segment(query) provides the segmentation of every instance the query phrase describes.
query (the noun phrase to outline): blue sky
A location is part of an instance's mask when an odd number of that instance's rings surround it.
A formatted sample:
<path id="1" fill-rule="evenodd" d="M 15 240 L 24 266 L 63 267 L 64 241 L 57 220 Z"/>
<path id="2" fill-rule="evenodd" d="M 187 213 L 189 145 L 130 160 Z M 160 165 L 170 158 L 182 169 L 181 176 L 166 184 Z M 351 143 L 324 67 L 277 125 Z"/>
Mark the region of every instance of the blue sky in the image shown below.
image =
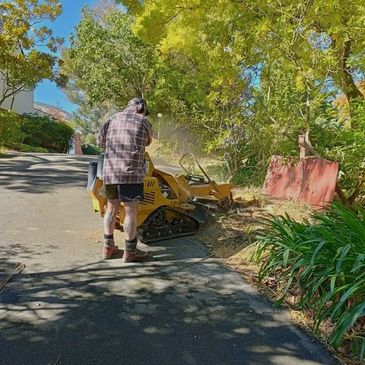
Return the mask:
<path id="1" fill-rule="evenodd" d="M 97 2 L 94 0 L 61 0 L 63 8 L 63 13 L 57 18 L 55 22 L 48 25 L 53 31 L 55 36 L 59 36 L 65 38 L 65 43 L 67 46 L 69 36 L 73 31 L 75 26 L 77 25 L 80 19 L 82 8 L 87 5 L 92 5 Z M 52 82 L 45 80 L 36 87 L 35 94 L 35 102 L 42 102 L 57 106 L 69 112 L 75 111 L 76 106 L 70 102 L 61 90 L 57 88 L 55 84 Z"/>

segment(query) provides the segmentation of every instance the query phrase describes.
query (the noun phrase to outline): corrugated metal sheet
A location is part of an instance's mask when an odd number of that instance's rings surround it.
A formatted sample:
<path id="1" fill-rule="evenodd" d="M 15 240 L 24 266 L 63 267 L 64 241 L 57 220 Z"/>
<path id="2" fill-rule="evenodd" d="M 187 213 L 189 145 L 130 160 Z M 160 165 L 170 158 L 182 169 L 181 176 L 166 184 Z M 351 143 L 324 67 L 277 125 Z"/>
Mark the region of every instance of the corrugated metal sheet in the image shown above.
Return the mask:
<path id="1" fill-rule="evenodd" d="M 284 198 L 302 201 L 310 205 L 316 209 L 321 209 L 327 206 L 333 199 L 336 187 L 339 169 L 338 163 L 328 161 L 318 157 L 308 157 L 301 159 L 294 164 L 285 162 L 283 158 L 279 156 L 273 156 L 268 170 L 263 188 L 263 193 L 275 198 Z"/>

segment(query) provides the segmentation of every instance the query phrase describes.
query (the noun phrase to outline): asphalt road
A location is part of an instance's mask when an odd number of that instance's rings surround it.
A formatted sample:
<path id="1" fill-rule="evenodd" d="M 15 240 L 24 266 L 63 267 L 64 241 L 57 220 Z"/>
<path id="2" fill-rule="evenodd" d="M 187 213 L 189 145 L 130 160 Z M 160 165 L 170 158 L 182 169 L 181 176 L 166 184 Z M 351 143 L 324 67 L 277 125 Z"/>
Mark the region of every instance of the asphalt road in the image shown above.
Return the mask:
<path id="1" fill-rule="evenodd" d="M 152 258 L 144 264 L 122 264 L 120 259 L 101 261 L 101 220 L 92 210 L 85 188 L 87 177 L 87 165 L 90 158 L 43 154 L 14 154 L 0 159 L 0 271 L 0 278 L 4 276 L 4 271 L 17 262 L 27 265 L 22 273 L 15 275 L 0 293 L 0 365 L 93 364 L 172 365 L 295 364 L 336 364 L 321 346 L 291 324 L 285 312 L 275 309 L 237 274 L 222 266 L 217 258 L 197 262 L 208 255 L 207 249 L 192 237 L 167 241 L 147 247 Z M 122 243 L 122 237 L 118 231 L 117 239 Z"/>

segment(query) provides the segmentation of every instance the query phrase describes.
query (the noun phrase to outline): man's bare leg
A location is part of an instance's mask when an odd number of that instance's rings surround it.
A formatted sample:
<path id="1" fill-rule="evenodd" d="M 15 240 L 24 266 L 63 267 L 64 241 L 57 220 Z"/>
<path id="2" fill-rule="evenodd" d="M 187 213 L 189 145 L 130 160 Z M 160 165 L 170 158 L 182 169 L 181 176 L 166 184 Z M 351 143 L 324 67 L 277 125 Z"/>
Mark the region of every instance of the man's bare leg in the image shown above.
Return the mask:
<path id="1" fill-rule="evenodd" d="M 134 201 L 136 202 L 125 202 L 124 204 L 125 216 L 123 224 L 123 227 L 126 237 L 127 240 L 133 240 L 136 238 L 137 234 L 137 223 L 138 205 L 138 201 Z"/>
<path id="2" fill-rule="evenodd" d="M 106 211 L 104 217 L 104 234 L 107 235 L 113 235 L 115 227 L 116 221 L 116 217 L 119 211 L 120 203 L 121 202 L 117 199 L 111 199 L 107 201 L 107 206 Z"/>
<path id="3" fill-rule="evenodd" d="M 118 252 L 118 248 L 115 245 L 114 236 L 114 232 L 116 220 L 116 217 L 118 213 L 120 205 L 120 201 L 117 199 L 111 199 L 107 201 L 107 206 L 103 221 L 104 229 L 104 239 L 103 258 L 108 259 Z"/>

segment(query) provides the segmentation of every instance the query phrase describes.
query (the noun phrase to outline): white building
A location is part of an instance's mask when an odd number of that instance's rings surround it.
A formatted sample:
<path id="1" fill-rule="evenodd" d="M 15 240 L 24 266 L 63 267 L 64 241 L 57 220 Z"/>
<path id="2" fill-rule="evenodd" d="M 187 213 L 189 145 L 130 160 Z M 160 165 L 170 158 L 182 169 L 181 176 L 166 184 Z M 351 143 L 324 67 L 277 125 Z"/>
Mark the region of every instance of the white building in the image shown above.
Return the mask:
<path id="1" fill-rule="evenodd" d="M 20 92 L 14 96 L 9 97 L 0 105 L 0 109 L 11 110 L 15 112 L 20 115 L 26 113 L 35 113 L 34 106 L 34 90 L 29 91 L 24 91 Z M 3 95 L 5 83 L 4 79 L 0 75 L 0 97 Z"/>

